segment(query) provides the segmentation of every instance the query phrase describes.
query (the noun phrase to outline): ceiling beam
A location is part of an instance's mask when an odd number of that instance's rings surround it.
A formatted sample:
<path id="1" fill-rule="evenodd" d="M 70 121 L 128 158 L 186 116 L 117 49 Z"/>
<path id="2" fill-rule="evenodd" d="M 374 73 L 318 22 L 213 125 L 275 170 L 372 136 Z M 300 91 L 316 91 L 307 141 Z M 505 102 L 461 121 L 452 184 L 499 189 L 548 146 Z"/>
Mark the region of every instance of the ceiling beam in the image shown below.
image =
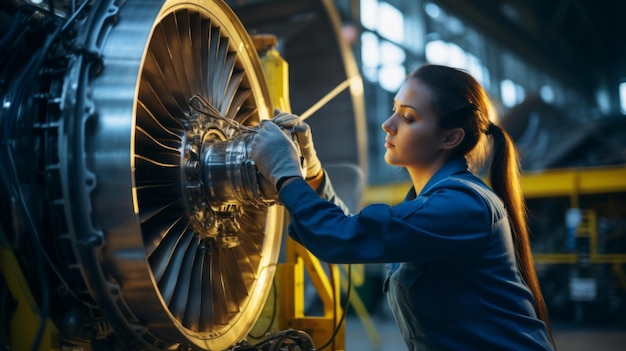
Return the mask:
<path id="1" fill-rule="evenodd" d="M 511 21 L 502 13 L 500 7 L 502 1 L 484 0 L 435 0 L 438 4 L 448 12 L 453 14 L 475 27 L 485 35 L 492 38 L 524 59 L 544 70 L 549 74 L 573 88 L 580 91 L 588 97 L 592 97 L 594 83 L 581 67 L 589 66 L 578 60 L 576 56 L 563 52 L 559 46 L 565 45 L 562 41 L 557 45 L 553 44 L 554 36 L 547 32 L 553 32 L 550 28 L 546 28 L 540 21 L 536 21 L 538 33 L 542 36 L 535 35 L 526 30 L 522 26 Z M 532 9 L 527 10 L 532 14 Z"/>

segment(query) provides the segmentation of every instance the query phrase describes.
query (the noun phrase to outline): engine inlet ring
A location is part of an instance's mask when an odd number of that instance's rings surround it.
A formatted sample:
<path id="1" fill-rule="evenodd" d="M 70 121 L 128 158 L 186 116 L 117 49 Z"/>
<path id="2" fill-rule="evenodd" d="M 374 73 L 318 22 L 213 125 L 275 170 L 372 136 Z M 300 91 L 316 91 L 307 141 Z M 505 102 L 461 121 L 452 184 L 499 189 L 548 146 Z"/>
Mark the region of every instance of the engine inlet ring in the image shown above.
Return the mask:
<path id="1" fill-rule="evenodd" d="M 81 137 L 68 136 L 59 142 L 60 148 L 75 156 L 65 158 L 63 177 L 64 192 L 68 198 L 66 212 L 74 232 L 75 251 L 84 267 L 87 283 L 103 313 L 118 331 L 135 337 L 141 347 L 170 348 L 178 344 L 208 350 L 223 350 L 245 338 L 260 314 L 271 287 L 281 241 L 283 210 L 277 206 L 256 206 L 251 202 L 219 203 L 209 197 L 207 201 L 216 211 L 208 211 L 200 204 L 190 210 L 184 198 L 206 196 L 206 192 L 194 193 L 193 185 L 203 188 L 197 169 L 201 151 L 198 146 L 212 142 L 227 142 L 236 136 L 231 123 L 208 119 L 197 122 L 188 102 L 196 94 L 202 96 L 226 119 L 251 128 L 270 116 L 269 97 L 256 51 L 247 33 L 230 8 L 220 0 L 204 1 L 169 1 L 161 3 L 154 1 L 127 1 L 119 9 L 118 21 L 107 31 L 96 36 L 101 46 L 101 69 L 98 76 L 83 75 L 88 98 L 78 111 L 88 112 L 82 121 L 66 127 Z M 83 190 L 75 194 L 77 174 L 85 175 Z M 219 219 L 206 219 L 203 226 L 194 225 L 198 217 L 214 215 Z"/>

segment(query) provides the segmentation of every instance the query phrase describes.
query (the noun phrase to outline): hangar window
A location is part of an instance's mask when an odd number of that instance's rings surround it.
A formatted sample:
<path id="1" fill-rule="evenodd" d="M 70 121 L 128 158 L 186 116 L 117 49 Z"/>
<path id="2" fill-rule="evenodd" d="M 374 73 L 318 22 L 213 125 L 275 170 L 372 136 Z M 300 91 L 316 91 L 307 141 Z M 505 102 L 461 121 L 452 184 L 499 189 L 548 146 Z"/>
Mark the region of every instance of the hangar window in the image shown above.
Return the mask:
<path id="1" fill-rule="evenodd" d="M 428 33 L 425 48 L 425 57 L 428 62 L 450 66 L 462 69 L 467 71 L 473 76 L 488 90 L 490 89 L 489 73 L 481 57 L 485 56 L 486 41 L 485 37 L 469 26 L 464 23 L 457 17 L 449 13 L 434 2 L 425 2 L 423 6 Z"/>
<path id="2" fill-rule="evenodd" d="M 386 90 L 392 92 L 396 92 L 400 87 L 406 76 L 406 71 L 404 65 L 406 54 L 402 48 L 388 41 L 382 41 L 380 47 L 380 51 L 386 53 L 382 57 L 378 80 L 381 87 Z"/>
<path id="3" fill-rule="evenodd" d="M 555 92 L 551 85 L 545 85 L 540 88 L 540 95 L 543 101 L 549 104 L 550 104 L 554 103 L 555 99 Z"/>
<path id="4" fill-rule="evenodd" d="M 445 15 L 444 13 L 439 6 L 433 3 L 429 2 L 426 2 L 424 6 L 425 13 L 430 17 L 434 19 L 434 20 L 438 20 L 439 19 Z"/>
<path id="5" fill-rule="evenodd" d="M 378 23 L 378 0 L 360 0 L 360 11 L 361 23 L 364 28 L 371 30 L 376 30 Z"/>
<path id="6" fill-rule="evenodd" d="M 466 70 L 488 89 L 489 85 L 489 73 L 487 69 L 482 63 L 480 59 L 474 55 L 462 49 L 459 45 L 441 40 L 433 40 L 426 43 L 425 52 L 426 60 L 431 63 L 436 64 L 446 65 Z"/>
<path id="7" fill-rule="evenodd" d="M 406 75 L 405 61 L 407 56 L 403 44 L 405 40 L 404 21 L 404 14 L 397 8 L 387 1 L 366 0 L 361 2 L 361 23 L 366 30 L 361 34 L 361 55 L 362 73 L 365 79 L 378 85 L 386 91 L 395 93 L 403 82 Z"/>
<path id="8" fill-rule="evenodd" d="M 450 33 L 454 33 L 458 35 L 465 33 L 465 25 L 459 18 L 448 13 L 443 9 L 436 4 L 432 2 L 425 2 L 423 8 L 426 15 L 446 28 Z"/>
<path id="9" fill-rule="evenodd" d="M 380 54 L 378 37 L 372 32 L 364 32 L 361 36 L 361 55 L 362 71 L 364 78 L 372 82 L 377 82 L 378 75 L 377 71 L 380 64 Z"/>
<path id="10" fill-rule="evenodd" d="M 360 4 L 361 22 L 364 28 L 376 32 L 383 37 L 397 43 L 403 43 L 405 38 L 404 21 L 404 15 L 399 9 L 388 2 L 384 1 L 370 0 L 362 0 Z"/>
<path id="11" fill-rule="evenodd" d="M 622 114 L 626 114 L 626 82 L 622 82 L 619 86 L 620 105 L 621 111 Z"/>
<path id="12" fill-rule="evenodd" d="M 523 87 L 509 79 L 504 79 L 506 80 L 501 81 L 500 87 L 501 91 L 501 100 L 504 105 L 509 108 L 514 106 L 524 100 L 525 96 L 525 92 Z"/>
<path id="13" fill-rule="evenodd" d="M 404 43 L 404 16 L 397 8 L 386 2 L 379 2 L 379 18 L 382 25 L 377 29 L 380 35 L 396 43 Z"/>

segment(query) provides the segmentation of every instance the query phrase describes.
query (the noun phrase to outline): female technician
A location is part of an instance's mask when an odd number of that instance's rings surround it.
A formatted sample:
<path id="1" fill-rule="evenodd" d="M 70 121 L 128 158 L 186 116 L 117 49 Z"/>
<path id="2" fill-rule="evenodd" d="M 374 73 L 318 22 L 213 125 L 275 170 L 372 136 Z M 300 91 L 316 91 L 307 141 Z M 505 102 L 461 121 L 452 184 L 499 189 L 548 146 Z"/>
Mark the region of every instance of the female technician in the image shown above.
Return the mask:
<path id="1" fill-rule="evenodd" d="M 426 65 L 409 75 L 395 97 L 393 114 L 381 125 L 385 132 L 386 163 L 407 168 L 413 185 L 403 202 L 394 206 L 379 204 L 369 205 L 358 214 L 348 215 L 333 201 L 334 193 L 315 152 L 309 127 L 295 115 L 281 113 L 271 122 L 264 122 L 252 143 L 251 156 L 261 173 L 276 186 L 281 201 L 291 215 L 289 235 L 323 261 L 337 263 L 390 263 L 384 286 L 392 312 L 409 350 L 554 350 L 547 313 L 534 268 L 527 231 L 524 202 L 519 184 L 519 165 L 514 144 L 506 132 L 491 122 L 493 108 L 483 87 L 467 73 L 446 66 Z M 281 131 L 280 127 L 294 127 L 308 166 L 303 180 L 295 145 Z M 488 146 L 492 146 L 489 186 L 473 173 L 485 158 Z"/>

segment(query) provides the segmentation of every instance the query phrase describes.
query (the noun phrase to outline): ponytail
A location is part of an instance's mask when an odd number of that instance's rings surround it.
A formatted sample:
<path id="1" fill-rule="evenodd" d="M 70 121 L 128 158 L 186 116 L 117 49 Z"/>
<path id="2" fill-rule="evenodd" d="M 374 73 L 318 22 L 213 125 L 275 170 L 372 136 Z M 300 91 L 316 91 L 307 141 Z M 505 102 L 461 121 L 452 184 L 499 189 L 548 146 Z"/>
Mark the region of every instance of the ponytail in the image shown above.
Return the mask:
<path id="1" fill-rule="evenodd" d="M 527 210 L 520 183 L 520 167 L 518 154 L 511 137 L 501 128 L 491 122 L 485 133 L 493 136 L 493 157 L 490 169 L 489 180 L 494 191 L 503 201 L 509 215 L 516 258 L 522 277 L 534 296 L 536 312 L 538 316 L 546 325 L 552 345 L 556 348 L 549 321 L 547 309 L 539 284 L 534 265 L 527 225 Z"/>

